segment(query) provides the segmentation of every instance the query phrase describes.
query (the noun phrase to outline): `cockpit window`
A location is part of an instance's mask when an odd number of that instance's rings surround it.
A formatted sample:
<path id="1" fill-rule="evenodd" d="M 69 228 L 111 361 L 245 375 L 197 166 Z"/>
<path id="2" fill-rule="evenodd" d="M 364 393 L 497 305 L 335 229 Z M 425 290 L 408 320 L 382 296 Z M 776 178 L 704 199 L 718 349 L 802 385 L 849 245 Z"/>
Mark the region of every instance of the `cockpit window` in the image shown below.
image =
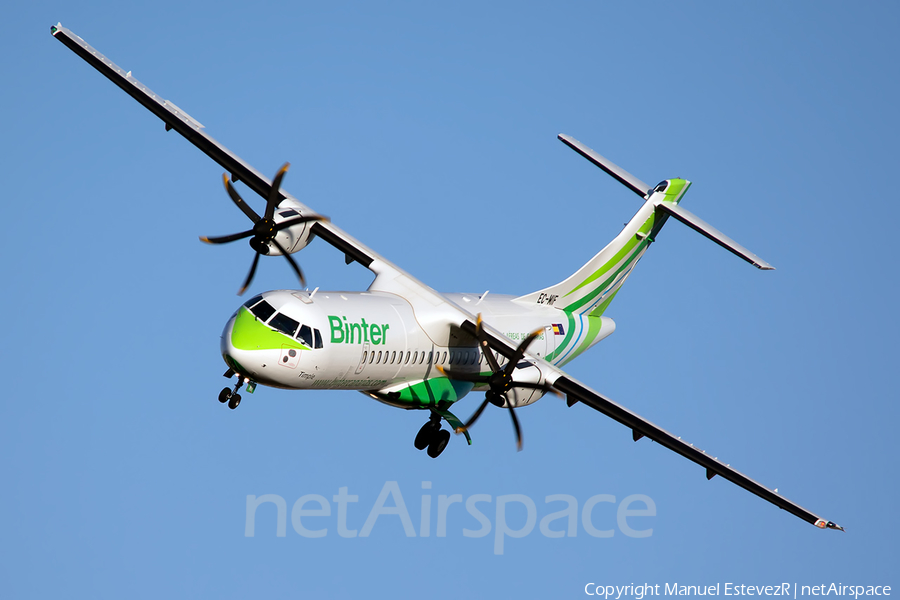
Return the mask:
<path id="1" fill-rule="evenodd" d="M 250 308 L 255 304 L 262 299 L 262 295 L 260 293 L 244 303 L 243 306 L 249 309 Z"/>
<path id="2" fill-rule="evenodd" d="M 293 337 L 299 327 L 299 323 L 293 319 L 283 314 L 279 313 L 269 322 L 269 326 L 291 337 Z"/>
<path id="3" fill-rule="evenodd" d="M 262 321 L 265 321 L 275 313 L 275 310 L 267 301 L 263 300 L 250 308 L 250 312 Z"/>
<path id="4" fill-rule="evenodd" d="M 309 348 L 313 348 L 312 329 L 307 325 L 303 325 L 300 327 L 300 331 L 297 337 L 298 340 Z"/>
<path id="5" fill-rule="evenodd" d="M 315 338 L 315 349 L 319 349 L 323 348 L 322 336 L 319 330 L 315 328 L 314 332 Z"/>
<path id="6" fill-rule="evenodd" d="M 287 209 L 279 212 L 280 216 L 285 217 L 290 217 L 299 216 L 299 213 L 292 209 Z"/>
<path id="7" fill-rule="evenodd" d="M 663 192 L 667 189 L 669 181 L 665 180 L 661 182 L 654 188 L 654 192 Z"/>

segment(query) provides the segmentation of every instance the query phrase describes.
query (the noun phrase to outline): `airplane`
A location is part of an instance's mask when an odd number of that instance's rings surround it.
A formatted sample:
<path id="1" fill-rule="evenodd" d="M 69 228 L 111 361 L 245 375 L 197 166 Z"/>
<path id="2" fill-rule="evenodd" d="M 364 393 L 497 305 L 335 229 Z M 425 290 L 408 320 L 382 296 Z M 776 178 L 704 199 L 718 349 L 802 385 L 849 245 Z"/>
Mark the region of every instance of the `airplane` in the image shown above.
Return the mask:
<path id="1" fill-rule="evenodd" d="M 516 411 L 550 393 L 565 397 L 568 407 L 580 402 L 631 429 L 634 442 L 646 437 L 705 468 L 707 479 L 720 476 L 821 529 L 845 530 L 800 506 L 571 377 L 561 368 L 615 331 L 615 322 L 604 313 L 668 219 L 675 218 L 763 271 L 774 267 L 679 205 L 692 182 L 675 177 L 650 186 L 572 137 L 560 134 L 559 139 L 643 199 L 642 207 L 607 246 L 569 277 L 559 283 L 519 297 L 497 294 L 442 294 L 418 280 L 280 188 L 289 165 L 285 164 L 271 181 L 208 135 L 203 125 L 168 100 L 163 99 L 61 24 L 50 27 L 53 36 L 164 122 L 166 131 L 174 130 L 224 168 L 223 182 L 230 198 L 254 225 L 241 233 L 200 239 L 214 245 L 247 239 L 255 254 L 239 295 L 250 286 L 261 256 L 284 256 L 305 288 L 303 273 L 292 256 L 318 237 L 344 254 L 346 263 L 358 262 L 375 276 L 365 292 L 284 289 L 264 292 L 243 303 L 224 326 L 220 347 L 229 378 L 236 377 L 236 383 L 221 390 L 217 399 L 234 410 L 241 404 L 240 388 L 252 394 L 257 385 L 293 390 L 339 389 L 359 391 L 380 402 L 403 409 L 427 411 L 429 418 L 414 438 L 414 447 L 437 459 L 452 438 L 443 421 L 472 444 L 469 430 L 489 404 L 508 411 L 520 450 L 523 442 Z M 449 409 L 471 392 L 484 392 L 485 398 L 465 423 Z M 267 201 L 261 216 L 244 201 L 234 186 L 239 181 Z"/>

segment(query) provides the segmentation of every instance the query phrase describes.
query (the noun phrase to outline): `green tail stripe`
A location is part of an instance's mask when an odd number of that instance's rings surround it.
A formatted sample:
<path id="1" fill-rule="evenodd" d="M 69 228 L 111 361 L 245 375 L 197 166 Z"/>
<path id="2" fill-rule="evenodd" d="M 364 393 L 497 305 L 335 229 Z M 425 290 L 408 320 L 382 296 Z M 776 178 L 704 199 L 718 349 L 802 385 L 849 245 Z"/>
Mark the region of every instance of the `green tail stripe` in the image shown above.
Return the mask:
<path id="1" fill-rule="evenodd" d="M 675 179 L 669 179 L 669 185 L 665 192 L 667 199 L 667 201 L 670 196 L 674 202 L 681 193 L 687 183 L 686 179 L 677 178 Z"/>
<path id="2" fill-rule="evenodd" d="M 564 295 L 565 297 L 586 286 L 606 274 L 611 268 L 625 257 L 638 243 L 638 237 L 634 236 L 609 260 L 586 279 L 572 290 Z M 646 235 L 651 231 L 654 222 L 655 214 L 648 218 L 638 231 Z"/>
<path id="3" fill-rule="evenodd" d="M 637 259 L 641 255 L 641 251 L 649 245 L 649 238 L 646 238 L 637 243 L 632 254 L 626 262 L 603 282 L 602 284 L 598 286 L 591 292 L 581 299 L 564 308 L 565 312 L 573 312 L 591 302 L 607 288 L 621 273 L 632 265 Z"/>
<path id="4" fill-rule="evenodd" d="M 589 316 L 594 317 L 598 317 L 602 316 L 608 306 L 622 288 L 621 287 L 614 292 L 605 300 L 593 310 L 589 314 Z"/>
<path id="5" fill-rule="evenodd" d="M 544 358 L 546 361 L 550 361 L 560 355 L 568 345 L 574 335 L 575 325 L 575 320 L 574 315 L 570 312 L 565 312 L 568 320 L 567 327 L 567 331 L 561 344 L 559 344 L 555 350 L 547 354 Z"/>
<path id="6" fill-rule="evenodd" d="M 576 350 L 572 353 L 571 358 L 574 358 L 589 348 L 600 333 L 602 322 L 601 318 L 592 317 L 588 317 L 589 327 L 583 341 Z"/>

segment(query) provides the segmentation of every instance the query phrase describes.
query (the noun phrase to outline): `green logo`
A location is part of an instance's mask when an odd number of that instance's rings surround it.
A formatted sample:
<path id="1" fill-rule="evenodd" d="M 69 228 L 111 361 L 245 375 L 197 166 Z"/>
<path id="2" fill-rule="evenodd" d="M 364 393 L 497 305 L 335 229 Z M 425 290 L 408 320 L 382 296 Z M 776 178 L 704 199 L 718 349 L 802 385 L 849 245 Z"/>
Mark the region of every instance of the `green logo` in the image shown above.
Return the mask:
<path id="1" fill-rule="evenodd" d="M 381 345 L 386 344 L 387 332 L 391 325 L 387 324 L 381 324 L 367 323 L 364 318 L 357 323 L 351 323 L 347 321 L 346 317 L 328 316 L 331 333 L 331 343 L 360 344 L 368 342 L 374 345 Z"/>

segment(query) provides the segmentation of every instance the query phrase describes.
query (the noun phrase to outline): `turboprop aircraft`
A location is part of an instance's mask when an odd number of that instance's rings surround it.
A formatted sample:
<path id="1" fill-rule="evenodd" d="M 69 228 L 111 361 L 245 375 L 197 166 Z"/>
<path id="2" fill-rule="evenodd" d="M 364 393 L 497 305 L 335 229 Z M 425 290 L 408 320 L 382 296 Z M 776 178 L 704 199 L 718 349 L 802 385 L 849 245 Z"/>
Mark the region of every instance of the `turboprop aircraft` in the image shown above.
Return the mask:
<path id="1" fill-rule="evenodd" d="M 821 529 L 844 529 L 805 509 L 569 376 L 560 368 L 612 333 L 616 325 L 604 312 L 670 216 L 675 218 L 764 271 L 773 267 L 679 205 L 691 183 L 678 177 L 650 186 L 571 137 L 560 135 L 559 139 L 642 198 L 642 206 L 614 240 L 565 281 L 517 298 L 498 294 L 441 294 L 424 284 L 280 188 L 288 164 L 271 181 L 209 136 L 198 121 L 136 80 L 61 24 L 51 28 L 52 35 L 162 120 L 167 131 L 175 130 L 225 169 L 224 182 L 229 197 L 253 223 L 252 228 L 236 234 L 200 239 L 217 245 L 247 238 L 255 256 L 239 294 L 249 288 L 261 256 L 284 256 L 305 287 L 302 271 L 291 256 L 318 238 L 374 273 L 374 279 L 366 292 L 278 290 L 258 294 L 240 306 L 226 324 L 221 339 L 221 352 L 235 385 L 221 390 L 218 400 L 235 410 L 241 402 L 240 388 L 252 393 L 257 385 L 288 389 L 354 389 L 390 406 L 427 411 L 429 418 L 415 437 L 414 446 L 435 458 L 443 452 L 451 436 L 442 421 L 471 441 L 469 430 L 489 404 L 509 411 L 520 450 L 521 432 L 515 409 L 531 404 L 550 392 L 564 397 L 570 407 L 580 402 L 632 429 L 634 442 L 646 437 L 704 467 L 709 480 L 717 474 Z M 485 399 L 465 424 L 449 409 L 470 392 L 485 392 Z M 233 183 L 240 182 L 267 200 L 262 217 L 243 200 Z"/>

